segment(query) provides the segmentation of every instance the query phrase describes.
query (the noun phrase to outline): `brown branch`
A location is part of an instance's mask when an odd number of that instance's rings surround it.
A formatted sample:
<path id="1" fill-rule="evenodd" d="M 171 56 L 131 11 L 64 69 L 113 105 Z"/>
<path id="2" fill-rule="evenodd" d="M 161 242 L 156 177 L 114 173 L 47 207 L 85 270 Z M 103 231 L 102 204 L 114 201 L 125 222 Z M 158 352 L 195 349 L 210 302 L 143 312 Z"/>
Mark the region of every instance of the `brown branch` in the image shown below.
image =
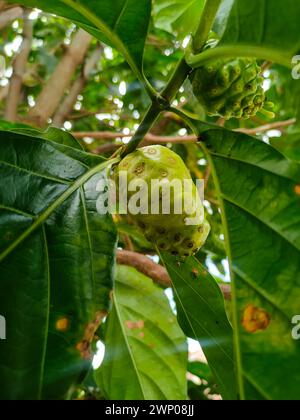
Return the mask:
<path id="1" fill-rule="evenodd" d="M 161 286 L 166 287 L 171 287 L 172 283 L 170 278 L 165 268 L 161 265 L 157 264 L 148 257 L 144 255 L 135 252 L 122 250 L 117 250 L 117 260 L 118 264 L 123 265 L 127 265 L 136 268 L 140 272 L 152 279 L 155 282 Z"/>
<path id="2" fill-rule="evenodd" d="M 102 46 L 99 46 L 87 60 L 82 69 L 81 75 L 73 84 L 68 95 L 67 94 L 65 98 L 55 115 L 53 121 L 53 125 L 57 127 L 62 127 L 64 123 L 72 112 L 77 101 L 78 96 L 83 90 L 86 85 L 91 74 L 94 69 L 99 61 L 103 50 Z"/>
<path id="3" fill-rule="evenodd" d="M 193 135 L 185 136 L 160 136 L 148 133 L 145 137 L 145 142 L 155 144 L 162 143 L 160 144 L 175 143 L 183 143 L 181 142 L 193 143 L 197 142 L 197 137 Z M 104 131 L 102 132 L 72 132 L 73 136 L 77 138 L 77 139 L 92 138 L 96 140 L 111 140 L 119 138 L 121 139 L 131 137 L 134 133 L 128 134 L 119 133 L 115 132 Z"/>
<path id="4" fill-rule="evenodd" d="M 18 4 L 10 4 L 3 0 L 0 0 L 0 12 L 5 10 L 12 9 L 19 6 Z"/>
<path id="5" fill-rule="evenodd" d="M 7 99 L 5 113 L 4 117 L 8 120 L 13 121 L 17 121 L 18 110 L 18 106 L 20 102 L 21 93 L 22 91 L 23 79 L 26 69 L 28 59 L 31 49 L 32 40 L 33 36 L 33 22 L 29 18 L 29 14 L 32 12 L 28 9 L 23 12 L 24 19 L 23 40 L 20 49 L 14 60 L 13 65 L 13 74 L 10 83 Z"/>
<path id="6" fill-rule="evenodd" d="M 141 145 L 164 144 L 172 143 L 175 144 L 180 144 L 197 143 L 199 139 L 195 135 L 179 136 L 162 136 L 156 135 L 149 133 L 145 137 Z M 104 131 L 98 132 L 73 132 L 72 135 L 78 139 L 91 138 L 98 140 L 110 140 L 121 139 L 131 137 L 134 133 L 130 133 L 129 135 L 121 133 L 116 132 Z M 291 125 L 295 124 L 296 119 L 292 119 L 285 121 L 280 121 L 252 129 L 245 129 L 241 128 L 234 131 L 250 135 L 254 135 L 263 132 L 269 131 L 273 129 L 282 129 Z M 99 146 L 95 151 L 96 154 L 105 153 L 112 152 L 119 148 L 122 144 L 109 143 Z"/>
<path id="7" fill-rule="evenodd" d="M 122 143 L 106 143 L 102 145 L 93 150 L 92 153 L 99 155 L 114 153 L 116 151 L 121 147 L 125 145 Z"/>
<path id="8" fill-rule="evenodd" d="M 108 109 L 103 109 L 101 110 L 93 111 L 81 110 L 76 113 L 68 115 L 68 119 L 71 120 L 75 120 L 83 118 L 92 116 L 96 116 L 97 114 L 106 113 L 107 113 Z M 179 125 L 184 126 L 184 123 L 181 118 L 177 116 L 177 115 L 170 112 L 166 112 L 164 115 L 164 118 L 175 122 Z M 130 120 L 132 119 L 130 115 L 127 116 L 123 114 L 122 117 L 123 120 Z"/>
<path id="9" fill-rule="evenodd" d="M 135 252 L 122 250 L 117 250 L 117 260 L 118 264 L 130 266 L 136 268 L 137 270 L 153 280 L 153 281 L 161 286 L 166 287 L 172 287 L 172 282 L 169 275 L 167 271 L 164 267 L 159 264 L 157 264 L 147 256 Z M 231 300 L 231 290 L 230 285 L 219 285 L 226 300 Z"/>
<path id="10" fill-rule="evenodd" d="M 75 120 L 82 119 L 87 117 L 96 116 L 97 114 L 106 113 L 107 111 L 107 110 L 89 111 L 82 110 L 77 113 L 71 114 L 68 115 L 68 119 L 71 120 Z"/>
<path id="11" fill-rule="evenodd" d="M 19 6 L 15 6 L 11 8 L 5 8 L 4 2 L 1 9 L 1 3 L 3 2 L 0 2 L 0 31 L 7 27 L 9 25 L 15 20 L 21 18 L 23 13 L 23 9 Z"/>
<path id="12" fill-rule="evenodd" d="M 0 102 L 1 102 L 6 99 L 7 96 L 9 91 L 9 85 L 5 86 L 0 88 Z"/>
<path id="13" fill-rule="evenodd" d="M 236 131 L 246 134 L 250 135 L 254 135 L 276 129 L 280 130 L 295 124 L 298 121 L 294 118 L 289 120 L 284 121 L 280 121 L 268 124 L 255 128 L 251 129 L 243 128 L 235 130 Z"/>
<path id="14" fill-rule="evenodd" d="M 29 117 L 29 122 L 41 127 L 45 126 L 50 118 L 51 118 L 59 106 L 60 102 L 69 86 L 78 67 L 83 61 L 92 40 L 92 36 L 80 28 L 75 35 L 72 42 L 67 51 L 57 66 L 49 81 L 45 86 L 37 99 L 35 107 L 30 110 Z"/>

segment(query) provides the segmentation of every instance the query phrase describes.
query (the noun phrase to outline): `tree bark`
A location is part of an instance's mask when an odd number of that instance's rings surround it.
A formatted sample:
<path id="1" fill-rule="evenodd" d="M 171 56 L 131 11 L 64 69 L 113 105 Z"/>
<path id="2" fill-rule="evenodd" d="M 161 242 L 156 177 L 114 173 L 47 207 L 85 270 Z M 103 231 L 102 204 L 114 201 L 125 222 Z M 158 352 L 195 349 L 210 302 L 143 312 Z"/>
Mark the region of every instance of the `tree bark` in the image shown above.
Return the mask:
<path id="1" fill-rule="evenodd" d="M 22 17 L 23 11 L 22 7 L 16 6 L 12 8 L 8 8 L 6 11 L 6 6 L 4 2 L 0 2 L 0 31 L 4 29 L 6 27 L 13 21 Z"/>
<path id="2" fill-rule="evenodd" d="M 59 128 L 62 127 L 67 118 L 72 112 L 76 103 L 78 96 L 83 90 L 86 85 L 91 74 L 94 69 L 99 61 L 103 50 L 101 46 L 99 46 L 87 61 L 83 67 L 81 75 L 73 84 L 70 89 L 69 93 L 65 98 L 54 117 L 53 121 L 53 125 Z"/>
<path id="3" fill-rule="evenodd" d="M 8 94 L 9 90 L 9 85 L 5 86 L 0 88 L 0 102 L 5 100 Z"/>
<path id="4" fill-rule="evenodd" d="M 0 12 L 1 12 L 7 8 L 7 5 L 5 1 L 1 0 L 0 1 Z"/>
<path id="5" fill-rule="evenodd" d="M 78 66 L 82 63 L 90 45 L 92 38 L 88 33 L 81 29 L 75 34 L 75 35 L 71 44 L 66 53 L 59 63 L 47 84 L 45 86 L 37 99 L 36 104 L 29 113 L 29 122 L 39 127 L 43 127 L 46 125 L 57 109 L 63 96 L 70 85 L 70 84 Z"/>
<path id="6" fill-rule="evenodd" d="M 24 74 L 26 70 L 27 63 L 31 48 L 33 33 L 33 22 L 29 18 L 30 10 L 25 10 L 23 14 L 24 18 L 23 39 L 20 49 L 14 60 L 13 65 L 13 74 L 10 82 L 8 94 L 6 104 L 5 114 L 4 116 L 6 120 L 13 121 L 17 121 L 18 111 L 18 107 L 22 90 L 23 78 Z"/>

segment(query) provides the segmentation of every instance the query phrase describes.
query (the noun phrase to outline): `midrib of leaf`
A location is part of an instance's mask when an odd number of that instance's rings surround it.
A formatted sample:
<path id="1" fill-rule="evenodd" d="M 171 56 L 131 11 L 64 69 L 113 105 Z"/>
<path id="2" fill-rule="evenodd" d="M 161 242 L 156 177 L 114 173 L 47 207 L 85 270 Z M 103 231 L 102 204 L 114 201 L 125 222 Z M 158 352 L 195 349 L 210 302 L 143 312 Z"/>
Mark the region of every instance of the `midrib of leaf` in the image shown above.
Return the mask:
<path id="1" fill-rule="evenodd" d="M 42 229 L 43 233 L 43 235 L 46 257 L 47 274 L 48 286 L 48 295 L 47 314 L 46 325 L 44 341 L 44 347 L 42 359 L 41 372 L 40 383 L 39 396 L 39 400 L 41 400 L 43 391 L 44 379 L 45 367 L 47 352 L 47 346 L 49 333 L 50 313 L 50 300 L 51 282 L 50 265 L 50 261 L 49 252 L 45 228 L 44 225 Z"/>
<path id="2" fill-rule="evenodd" d="M 83 208 L 85 224 L 86 224 L 87 235 L 88 237 L 89 249 L 91 264 L 91 272 L 93 287 L 93 295 L 96 296 L 96 285 L 94 267 L 94 261 L 92 249 L 92 240 L 91 238 L 89 224 L 87 212 L 85 200 L 83 188 L 81 186 L 80 190 L 80 194 Z"/>
<path id="3" fill-rule="evenodd" d="M 135 359 L 129 344 L 127 336 L 124 327 L 122 318 L 119 309 L 119 304 L 116 297 L 116 293 L 114 291 L 113 295 L 113 299 L 114 305 L 119 322 L 120 326 L 126 346 L 135 372 L 137 377 L 139 387 L 142 394 L 145 400 L 147 399 L 146 394 L 146 393 L 143 387 L 142 382 L 139 371 L 137 367 Z"/>
<path id="4" fill-rule="evenodd" d="M 142 72 L 138 68 L 135 63 L 124 44 L 118 36 L 106 25 L 104 21 L 96 16 L 88 9 L 80 3 L 78 3 L 73 0 L 62 0 L 62 2 L 74 10 L 80 13 L 88 20 L 98 29 L 109 39 L 111 40 L 114 45 L 124 56 L 126 60 L 141 81 L 148 87 L 148 83 L 145 78 Z"/>
<path id="5" fill-rule="evenodd" d="M 207 157 L 209 164 L 211 168 L 217 195 L 219 198 L 221 213 L 222 223 L 224 231 L 226 252 L 229 260 L 229 264 L 231 279 L 232 310 L 233 316 L 233 330 L 234 346 L 236 365 L 237 384 L 240 398 L 241 400 L 245 400 L 245 392 L 243 375 L 242 356 L 240 339 L 239 330 L 239 320 L 237 302 L 237 294 L 236 281 L 232 263 L 233 260 L 229 236 L 229 230 L 226 213 L 224 202 L 217 174 L 214 163 L 208 150 L 204 144 L 201 145 Z"/>
<path id="6" fill-rule="evenodd" d="M 0 254 L 0 263 L 9 255 L 25 240 L 37 229 L 44 223 L 57 208 L 61 205 L 76 191 L 83 185 L 93 176 L 102 171 L 107 167 L 111 165 L 117 164 L 120 160 L 120 158 L 116 158 L 111 160 L 103 162 L 91 169 L 86 173 L 79 178 L 59 197 L 41 214 L 35 219 L 34 223 L 17 238 L 5 251 Z"/>

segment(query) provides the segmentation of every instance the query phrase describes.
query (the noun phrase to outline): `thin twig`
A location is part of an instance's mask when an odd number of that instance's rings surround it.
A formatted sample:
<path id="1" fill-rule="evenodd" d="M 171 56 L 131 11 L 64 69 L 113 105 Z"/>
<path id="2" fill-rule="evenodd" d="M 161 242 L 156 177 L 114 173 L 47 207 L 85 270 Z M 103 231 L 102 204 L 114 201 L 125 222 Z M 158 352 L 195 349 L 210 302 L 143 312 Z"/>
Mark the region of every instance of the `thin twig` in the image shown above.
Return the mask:
<path id="1" fill-rule="evenodd" d="M 106 143 L 102 145 L 93 150 L 92 149 L 92 153 L 99 155 L 113 153 L 121 147 L 125 145 L 122 143 Z"/>
<path id="2" fill-rule="evenodd" d="M 143 144 L 166 144 L 170 143 L 174 144 L 178 144 L 197 143 L 198 139 L 195 135 L 179 136 L 160 136 L 149 133 L 144 137 Z M 72 135 L 78 139 L 91 138 L 97 140 L 111 140 L 128 138 L 132 137 L 133 133 L 127 134 L 117 132 L 103 131 L 97 132 L 73 132 Z M 290 126 L 296 123 L 296 119 L 289 119 L 291 120 L 277 122 L 261 126 L 256 128 L 250 129 L 242 128 L 234 131 L 250 135 L 253 135 L 275 129 L 282 129 L 286 127 Z M 101 151 L 103 147 L 107 151 L 114 150 L 120 146 L 120 144 L 109 144 L 98 147 Z"/>
<path id="3" fill-rule="evenodd" d="M 193 135 L 183 136 L 160 136 L 148 133 L 143 139 L 148 143 L 156 144 L 179 143 L 185 142 L 186 143 L 194 143 L 197 141 L 197 137 Z M 91 138 L 97 140 L 110 140 L 128 138 L 132 137 L 133 133 L 127 134 L 115 132 L 104 131 L 100 132 L 73 132 L 72 135 L 78 139 Z"/>
<path id="4" fill-rule="evenodd" d="M 296 118 L 295 118 L 288 120 L 284 121 L 280 121 L 268 124 L 255 128 L 251 129 L 243 128 L 235 130 L 236 131 L 241 132 L 245 134 L 252 135 L 254 135 L 258 133 L 261 133 L 276 129 L 280 130 L 295 124 L 297 122 Z"/>

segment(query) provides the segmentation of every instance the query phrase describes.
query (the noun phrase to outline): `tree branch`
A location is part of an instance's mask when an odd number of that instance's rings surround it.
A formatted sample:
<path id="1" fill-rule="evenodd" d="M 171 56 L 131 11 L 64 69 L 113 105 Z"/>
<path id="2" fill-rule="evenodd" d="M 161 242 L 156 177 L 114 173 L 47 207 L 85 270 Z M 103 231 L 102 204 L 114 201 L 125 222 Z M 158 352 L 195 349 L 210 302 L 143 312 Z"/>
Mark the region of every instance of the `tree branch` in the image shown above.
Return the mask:
<path id="1" fill-rule="evenodd" d="M 22 17 L 23 11 L 22 7 L 16 6 L 6 9 L 5 3 L 4 2 L 0 2 L 0 31 L 1 31 L 6 27 L 13 21 Z"/>
<path id="2" fill-rule="evenodd" d="M 6 99 L 7 96 L 9 91 L 9 85 L 5 86 L 0 88 L 0 102 L 1 102 Z"/>
<path id="3" fill-rule="evenodd" d="M 149 133 L 144 136 L 145 142 L 153 144 L 162 143 L 162 144 L 169 143 L 180 143 L 184 142 L 195 143 L 197 140 L 196 136 L 192 135 L 186 136 L 160 136 Z M 72 135 L 78 139 L 82 139 L 87 137 L 92 138 L 96 140 L 110 140 L 120 138 L 120 139 L 125 138 L 131 137 L 134 133 L 128 134 L 119 133 L 115 132 L 104 131 L 102 132 L 73 132 Z"/>
<path id="4" fill-rule="evenodd" d="M 70 84 L 75 73 L 78 67 L 83 61 L 92 40 L 92 36 L 80 28 L 75 35 L 71 44 L 66 53 L 57 66 L 49 81 L 46 85 L 37 99 L 35 107 L 29 112 L 29 121 L 39 127 L 45 126 L 50 118 L 52 117 L 59 105 L 61 100 Z"/>
<path id="5" fill-rule="evenodd" d="M 144 139 L 141 143 L 141 146 L 144 146 L 156 144 L 161 144 L 165 145 L 169 143 L 176 144 L 185 144 L 196 143 L 200 140 L 195 135 L 179 136 L 160 136 L 149 133 L 145 135 Z M 103 131 L 98 132 L 74 132 L 71 134 L 78 139 L 91 138 L 98 140 L 110 140 L 121 139 L 131 137 L 134 133 L 126 134 L 117 132 Z M 273 129 L 282 129 L 296 123 L 296 119 L 289 119 L 291 120 L 277 122 L 251 129 L 238 129 L 234 131 L 250 135 L 255 135 L 259 133 L 269 131 Z M 123 143 L 107 143 L 96 148 L 94 152 L 98 154 L 113 152 L 123 145 Z"/>
<path id="6" fill-rule="evenodd" d="M 20 100 L 23 82 L 23 78 L 25 73 L 28 59 L 31 49 L 32 40 L 33 36 L 33 22 L 29 18 L 31 11 L 27 9 L 23 14 L 24 18 L 23 39 L 20 49 L 14 60 L 13 65 L 13 74 L 10 83 L 9 90 L 6 103 L 5 116 L 4 114 L 5 119 L 12 121 L 16 121 L 18 113 L 18 107 Z"/>
<path id="7" fill-rule="evenodd" d="M 122 250 L 117 250 L 117 263 L 121 265 L 125 265 L 133 267 L 137 269 L 137 270 L 153 280 L 156 283 L 163 287 L 172 287 L 172 282 L 168 273 L 166 269 L 162 266 L 156 263 L 148 257 L 144 255 L 135 252 Z M 230 300 L 231 296 L 230 285 L 219 285 L 226 300 Z"/>
<path id="8" fill-rule="evenodd" d="M 250 129 L 245 128 L 245 129 L 242 128 L 235 130 L 249 135 L 256 135 L 256 134 L 278 129 L 278 130 L 282 130 L 282 129 L 290 126 L 293 125 L 297 122 L 296 118 L 295 118 L 288 120 L 284 121 L 280 121 L 264 125 L 256 128 Z"/>
<path id="9" fill-rule="evenodd" d="M 62 103 L 59 108 L 53 120 L 53 125 L 57 127 L 62 127 L 64 123 L 72 112 L 76 103 L 78 96 L 83 90 L 92 72 L 96 66 L 100 59 L 103 49 L 100 45 L 93 53 L 83 66 L 82 70 L 81 75 L 73 84 L 68 95 L 67 95 Z"/>

